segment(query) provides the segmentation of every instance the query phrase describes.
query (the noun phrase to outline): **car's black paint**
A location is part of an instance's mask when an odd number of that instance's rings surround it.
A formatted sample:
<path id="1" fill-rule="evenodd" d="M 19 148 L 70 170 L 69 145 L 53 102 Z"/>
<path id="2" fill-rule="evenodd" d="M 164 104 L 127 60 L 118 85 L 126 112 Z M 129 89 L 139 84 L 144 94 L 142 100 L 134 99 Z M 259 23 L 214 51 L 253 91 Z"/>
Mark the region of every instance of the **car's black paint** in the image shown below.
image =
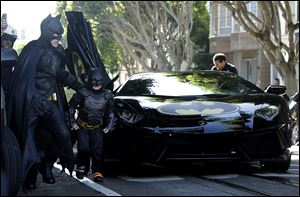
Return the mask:
<path id="1" fill-rule="evenodd" d="M 133 159 L 160 162 L 167 160 L 228 160 L 249 161 L 254 160 L 263 161 L 279 161 L 280 165 L 276 165 L 274 169 L 284 171 L 289 165 L 290 159 L 288 149 L 291 145 L 287 102 L 281 97 L 273 94 L 269 94 L 237 75 L 225 72 L 213 71 L 202 71 L 190 73 L 149 73 L 134 75 L 117 90 L 114 100 L 116 114 L 119 118 L 116 129 L 107 136 L 106 144 L 107 158 Z"/>

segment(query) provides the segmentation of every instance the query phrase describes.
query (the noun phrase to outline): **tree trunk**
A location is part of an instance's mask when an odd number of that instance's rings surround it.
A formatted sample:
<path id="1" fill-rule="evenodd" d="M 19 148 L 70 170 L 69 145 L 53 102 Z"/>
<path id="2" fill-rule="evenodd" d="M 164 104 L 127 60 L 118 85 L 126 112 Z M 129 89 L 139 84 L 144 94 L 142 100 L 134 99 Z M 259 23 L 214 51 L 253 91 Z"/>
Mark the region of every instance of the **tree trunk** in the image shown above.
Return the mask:
<path id="1" fill-rule="evenodd" d="M 294 35 L 297 29 L 299 32 L 299 19 L 294 20 L 292 10 L 295 6 L 299 6 L 299 3 L 295 1 L 257 1 L 257 7 L 259 10 L 259 14 L 251 12 L 250 7 L 247 7 L 251 1 L 216 1 L 216 2 L 224 5 L 231 11 L 234 18 L 242 27 L 254 37 L 261 46 L 267 59 L 268 59 L 269 63 L 275 66 L 285 82 L 285 86 L 287 87 L 287 93 L 290 95 L 294 94 L 298 89 L 297 83 L 298 83 L 296 75 L 296 66 L 299 66 L 299 41 L 296 41 Z M 281 32 L 284 27 L 286 32 Z M 283 39 L 285 35 L 287 38 Z"/>

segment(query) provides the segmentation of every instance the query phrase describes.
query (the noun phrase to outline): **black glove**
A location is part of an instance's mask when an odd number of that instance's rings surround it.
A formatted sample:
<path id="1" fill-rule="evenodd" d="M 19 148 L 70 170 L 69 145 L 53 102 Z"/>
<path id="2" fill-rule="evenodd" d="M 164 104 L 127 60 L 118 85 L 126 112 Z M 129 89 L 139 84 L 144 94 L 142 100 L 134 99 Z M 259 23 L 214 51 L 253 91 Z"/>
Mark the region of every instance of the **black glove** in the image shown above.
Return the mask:
<path id="1" fill-rule="evenodd" d="M 88 89 L 84 87 L 82 87 L 78 89 L 77 92 L 81 95 L 85 97 L 91 96 L 90 95 L 90 93 Z"/>
<path id="2" fill-rule="evenodd" d="M 116 120 L 116 118 L 114 114 L 115 113 L 111 113 L 109 114 L 108 123 L 106 127 L 109 131 L 112 131 L 115 127 L 117 118 Z"/>

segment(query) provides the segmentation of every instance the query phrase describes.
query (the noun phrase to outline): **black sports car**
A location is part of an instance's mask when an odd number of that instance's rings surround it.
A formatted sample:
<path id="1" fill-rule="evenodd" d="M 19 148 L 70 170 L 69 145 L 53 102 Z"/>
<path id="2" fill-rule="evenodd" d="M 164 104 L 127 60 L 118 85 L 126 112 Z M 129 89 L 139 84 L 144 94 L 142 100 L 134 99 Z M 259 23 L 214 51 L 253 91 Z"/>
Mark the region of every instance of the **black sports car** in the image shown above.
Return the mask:
<path id="1" fill-rule="evenodd" d="M 226 72 L 214 71 L 198 71 L 200 72 L 168 73 L 148 73 L 132 75 L 115 93 L 114 104 L 118 119 L 116 129 L 107 136 L 106 143 L 107 158 L 116 158 L 160 162 L 170 160 L 225 160 L 248 161 L 259 161 L 264 168 L 285 171 L 289 168 L 291 157 L 288 149 L 291 145 L 291 133 L 289 129 L 288 106 L 286 101 L 278 95 L 266 93 L 255 85 L 237 75 Z"/>

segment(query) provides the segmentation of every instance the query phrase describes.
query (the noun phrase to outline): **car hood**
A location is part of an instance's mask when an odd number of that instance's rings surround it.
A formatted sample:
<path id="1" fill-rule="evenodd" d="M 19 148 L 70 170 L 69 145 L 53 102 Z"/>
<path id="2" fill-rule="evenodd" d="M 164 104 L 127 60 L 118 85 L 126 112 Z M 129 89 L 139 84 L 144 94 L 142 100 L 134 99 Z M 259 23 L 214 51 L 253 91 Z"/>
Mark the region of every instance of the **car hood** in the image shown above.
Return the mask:
<path id="1" fill-rule="evenodd" d="M 256 110 L 271 105 L 277 105 L 282 102 L 282 99 L 278 96 L 266 94 L 256 94 L 258 95 L 236 96 L 225 96 L 193 97 L 178 98 L 170 97 L 145 97 L 123 97 L 125 96 L 115 97 L 115 103 L 117 104 L 117 108 L 121 102 L 123 106 L 127 107 L 144 117 L 137 125 L 151 129 L 166 130 L 172 130 L 198 132 L 213 133 L 220 132 L 253 130 L 255 125 L 254 122 L 254 115 Z M 267 124 L 263 124 L 258 128 L 262 128 L 269 125 Z"/>

